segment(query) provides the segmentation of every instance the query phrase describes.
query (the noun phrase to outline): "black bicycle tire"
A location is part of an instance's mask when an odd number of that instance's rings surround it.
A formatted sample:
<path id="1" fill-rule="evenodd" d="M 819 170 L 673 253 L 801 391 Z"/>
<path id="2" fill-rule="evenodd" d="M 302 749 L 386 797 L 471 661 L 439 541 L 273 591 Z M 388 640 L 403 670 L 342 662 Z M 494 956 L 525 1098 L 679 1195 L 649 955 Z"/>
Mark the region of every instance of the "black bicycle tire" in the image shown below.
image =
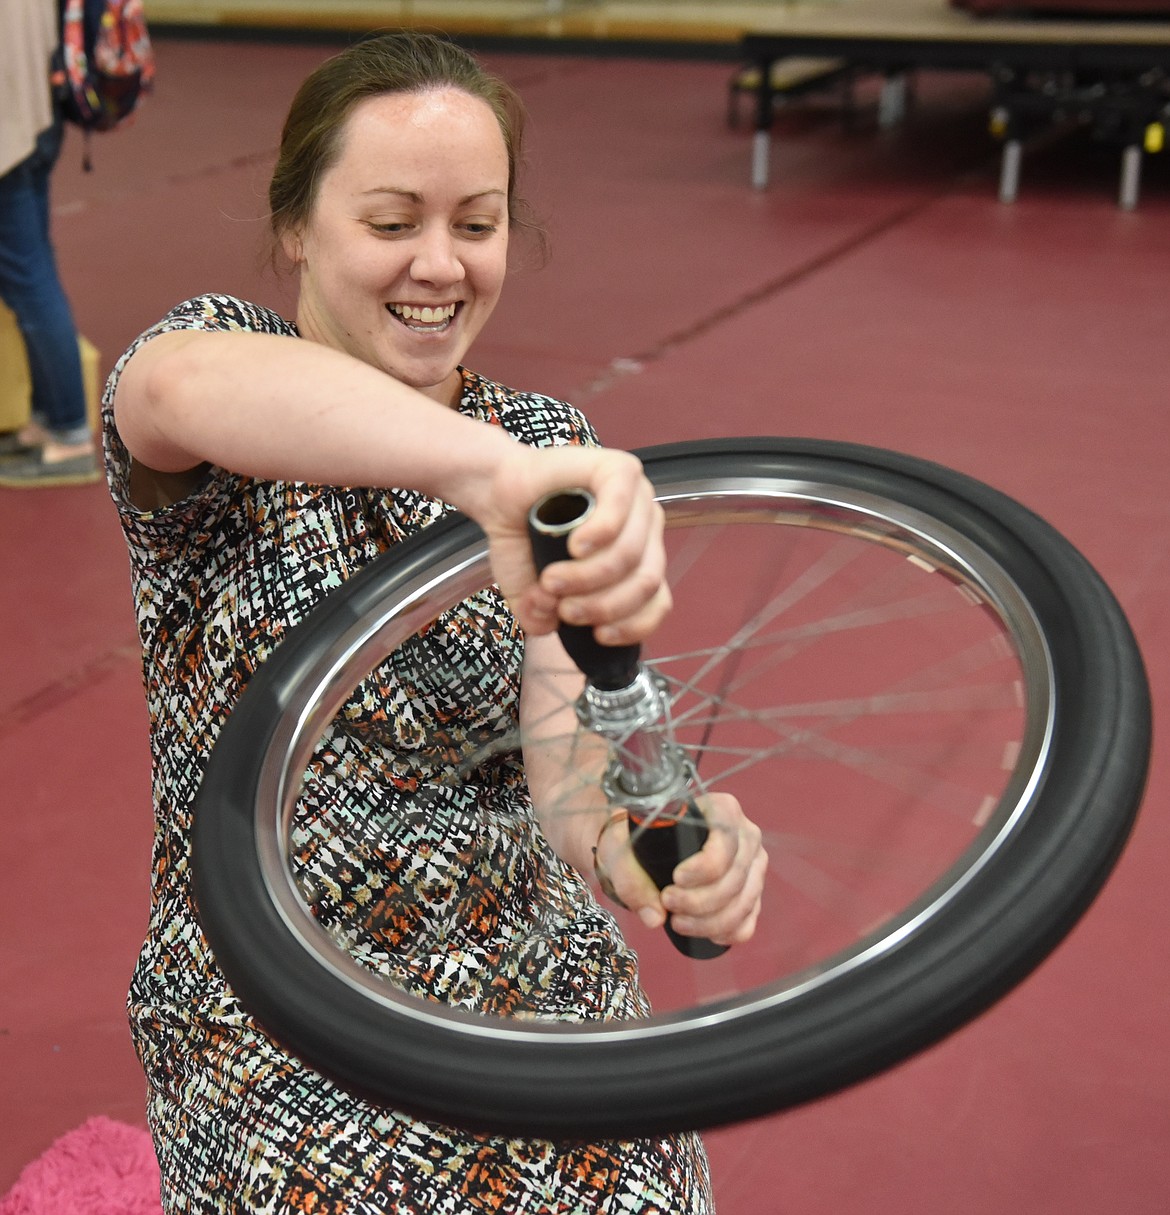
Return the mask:
<path id="1" fill-rule="evenodd" d="M 1051 648 L 1056 694 L 1050 757 L 1030 811 L 988 864 L 923 928 L 896 948 L 776 1007 L 722 1020 L 706 1018 L 679 1032 L 647 1038 L 636 1030 L 600 1037 L 578 1028 L 491 1043 L 400 1015 L 389 1030 L 383 1010 L 311 965 L 270 901 L 257 863 L 253 815 L 256 757 L 264 752 L 308 655 L 386 595 L 388 587 L 466 547 L 479 534 L 473 523 L 455 516 L 401 545 L 357 575 L 299 626 L 254 677 L 216 744 L 197 803 L 193 841 L 195 893 L 204 929 L 222 968 L 245 1005 L 277 1039 L 332 1079 L 359 1094 L 428 1118 L 490 1132 L 569 1138 L 645 1135 L 727 1123 L 799 1104 L 862 1080 L 926 1047 L 982 1012 L 1040 963 L 1086 910 L 1119 856 L 1140 802 L 1151 747 L 1149 694 L 1140 653 L 1124 615 L 1105 583 L 1072 545 L 1030 510 L 981 482 L 913 457 L 855 445 L 802 439 L 726 439 L 654 448 L 640 452 L 651 478 L 757 473 L 761 476 L 814 479 L 882 493 L 958 530 L 998 563 L 1022 590 Z"/>

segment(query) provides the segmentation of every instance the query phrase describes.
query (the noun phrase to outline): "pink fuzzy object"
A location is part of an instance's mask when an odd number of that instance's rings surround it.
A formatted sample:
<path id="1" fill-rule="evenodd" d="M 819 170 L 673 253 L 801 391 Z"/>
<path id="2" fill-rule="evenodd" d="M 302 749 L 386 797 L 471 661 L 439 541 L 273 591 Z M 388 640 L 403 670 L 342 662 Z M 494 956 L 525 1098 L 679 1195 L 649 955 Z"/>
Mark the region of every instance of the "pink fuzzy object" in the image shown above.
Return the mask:
<path id="1" fill-rule="evenodd" d="M 12 1189 L 0 1201 L 0 1215 L 160 1215 L 159 1171 L 148 1132 L 98 1115 L 56 1140 L 46 1152 L 25 1166 Z"/>

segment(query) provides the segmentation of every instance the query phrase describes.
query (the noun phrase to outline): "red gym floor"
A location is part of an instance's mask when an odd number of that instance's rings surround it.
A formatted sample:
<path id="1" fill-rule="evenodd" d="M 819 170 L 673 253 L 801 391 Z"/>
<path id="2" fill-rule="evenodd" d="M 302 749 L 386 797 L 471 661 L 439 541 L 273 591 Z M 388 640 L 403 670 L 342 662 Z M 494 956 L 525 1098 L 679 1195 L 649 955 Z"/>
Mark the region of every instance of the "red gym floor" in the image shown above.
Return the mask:
<path id="1" fill-rule="evenodd" d="M 520 86 L 533 114 L 530 192 L 552 235 L 553 258 L 545 269 L 520 268 L 472 363 L 511 384 L 566 396 L 585 406 L 610 443 L 627 446 L 702 436 L 767 433 L 859 440 L 928 457 L 988 480 L 1038 510 L 1081 547 L 1112 584 L 1139 634 L 1160 708 L 1170 679 L 1170 408 L 1170 179 L 1164 159 L 1150 157 L 1137 211 L 1116 209 L 1117 153 L 1074 135 L 1029 152 L 1016 205 L 996 203 L 997 162 L 980 79 L 924 76 L 907 123 L 880 133 L 867 118 L 849 131 L 823 103 L 794 108 L 778 123 L 770 190 L 748 188 L 749 133 L 725 125 L 728 64 L 492 54 L 487 58 Z M 962 1215 L 1163 1215 L 1170 1190 L 1169 806 L 1162 739 L 1133 843 L 1089 916 L 1029 981 L 975 1024 L 888 1075 L 812 1106 L 710 1135 L 720 1215 L 870 1215 L 875 1211 Z M 0 965 L 0 1194 L 53 1139 L 96 1113 L 141 1124 L 144 1092 L 123 1021 L 123 995 L 144 923 L 150 820 L 147 753 L 124 551 L 103 487 L 0 494 L 0 605 L 4 650 L 0 711 L 3 810 Z M 56 178 L 55 227 L 60 259 L 80 324 L 109 365 L 132 337 L 180 298 L 216 289 L 287 307 L 292 293 L 263 268 L 264 179 L 287 98 L 324 47 L 158 40 L 158 91 L 131 130 L 94 140 L 95 172 L 82 174 L 80 142 L 71 139 Z"/>

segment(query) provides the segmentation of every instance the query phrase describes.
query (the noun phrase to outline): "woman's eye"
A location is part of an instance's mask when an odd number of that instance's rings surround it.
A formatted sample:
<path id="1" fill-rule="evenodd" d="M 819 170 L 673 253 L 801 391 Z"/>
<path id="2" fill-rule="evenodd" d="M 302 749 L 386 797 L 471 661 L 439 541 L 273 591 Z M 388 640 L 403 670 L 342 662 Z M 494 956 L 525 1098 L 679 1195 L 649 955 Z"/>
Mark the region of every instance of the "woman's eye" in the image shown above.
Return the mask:
<path id="1" fill-rule="evenodd" d="M 405 221 L 392 221 L 383 223 L 372 222 L 368 225 L 372 231 L 383 234 L 392 235 L 401 234 L 409 229 L 409 224 Z"/>
<path id="2" fill-rule="evenodd" d="M 463 225 L 464 231 L 473 236 L 489 236 L 497 231 L 497 225 L 487 221 L 470 221 Z"/>

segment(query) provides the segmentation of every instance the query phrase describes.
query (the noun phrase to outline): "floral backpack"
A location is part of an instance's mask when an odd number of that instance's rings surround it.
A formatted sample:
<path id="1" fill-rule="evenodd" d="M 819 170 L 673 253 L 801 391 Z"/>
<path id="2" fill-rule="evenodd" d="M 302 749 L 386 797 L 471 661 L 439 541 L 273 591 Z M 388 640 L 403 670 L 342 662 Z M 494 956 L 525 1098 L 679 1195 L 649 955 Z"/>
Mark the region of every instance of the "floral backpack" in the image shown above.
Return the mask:
<path id="1" fill-rule="evenodd" d="M 152 86 L 154 75 L 154 55 L 144 17 L 142 0 L 61 0 L 61 44 L 54 61 L 52 75 L 55 95 L 62 117 L 88 132 L 111 130 L 126 120 Z M 87 150 L 85 168 L 90 168 Z"/>

